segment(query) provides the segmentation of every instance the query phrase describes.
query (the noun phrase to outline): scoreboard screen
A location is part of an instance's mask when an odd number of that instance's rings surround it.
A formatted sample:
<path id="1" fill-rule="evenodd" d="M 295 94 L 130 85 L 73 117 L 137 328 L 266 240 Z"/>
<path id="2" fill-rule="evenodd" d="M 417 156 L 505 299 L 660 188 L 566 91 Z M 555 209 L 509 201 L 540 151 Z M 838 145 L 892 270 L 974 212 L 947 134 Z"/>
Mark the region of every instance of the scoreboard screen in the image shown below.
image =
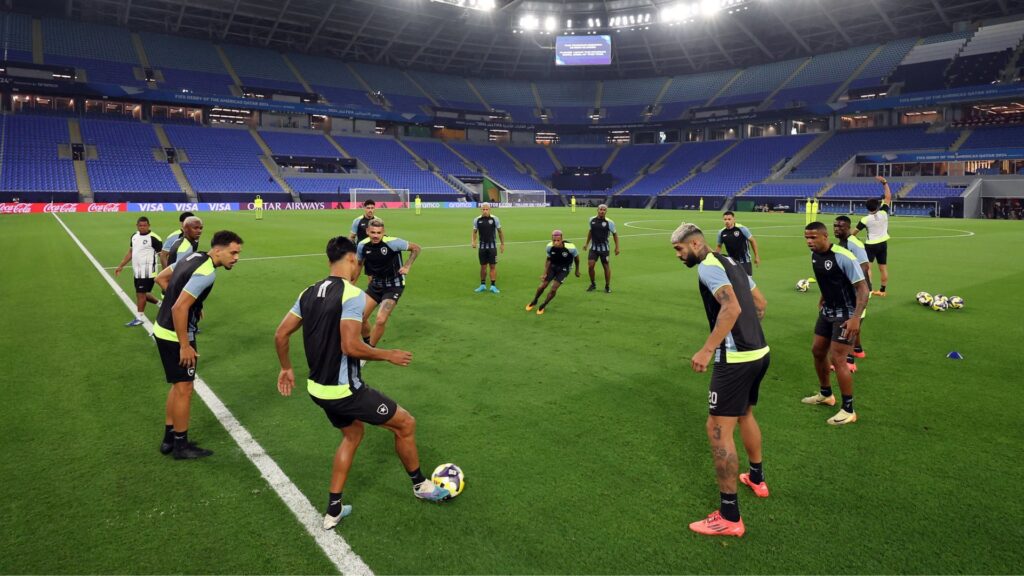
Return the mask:
<path id="1" fill-rule="evenodd" d="M 605 35 L 588 35 L 584 36 L 557 36 L 556 41 L 555 63 L 559 66 L 573 66 L 610 65 L 612 57 L 611 50 L 611 36 Z"/>

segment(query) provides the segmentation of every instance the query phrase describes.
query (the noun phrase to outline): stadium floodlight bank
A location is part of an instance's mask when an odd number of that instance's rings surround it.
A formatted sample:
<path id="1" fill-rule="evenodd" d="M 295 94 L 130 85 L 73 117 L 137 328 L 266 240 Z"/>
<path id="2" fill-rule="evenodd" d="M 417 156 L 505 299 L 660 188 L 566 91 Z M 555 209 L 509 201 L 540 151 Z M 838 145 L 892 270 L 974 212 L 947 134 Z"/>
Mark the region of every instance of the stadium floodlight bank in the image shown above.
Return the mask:
<path id="1" fill-rule="evenodd" d="M 939 202 L 932 200 L 895 200 L 892 209 L 892 216 L 910 216 L 933 217 L 939 214 Z M 841 199 L 819 198 L 819 214 L 868 214 L 865 205 L 866 199 Z M 794 205 L 797 213 L 805 213 L 806 197 L 794 199 Z"/>
<path id="2" fill-rule="evenodd" d="M 410 200 L 410 189 L 362 188 L 352 188 L 350 191 L 350 201 L 353 206 L 358 206 L 368 199 L 372 199 L 377 203 L 378 207 L 397 208 L 407 208 L 411 207 Z"/>
<path id="3" fill-rule="evenodd" d="M 501 193 L 501 203 L 516 206 L 530 207 L 535 206 L 539 207 L 548 205 L 547 198 L 547 190 L 506 190 Z"/>

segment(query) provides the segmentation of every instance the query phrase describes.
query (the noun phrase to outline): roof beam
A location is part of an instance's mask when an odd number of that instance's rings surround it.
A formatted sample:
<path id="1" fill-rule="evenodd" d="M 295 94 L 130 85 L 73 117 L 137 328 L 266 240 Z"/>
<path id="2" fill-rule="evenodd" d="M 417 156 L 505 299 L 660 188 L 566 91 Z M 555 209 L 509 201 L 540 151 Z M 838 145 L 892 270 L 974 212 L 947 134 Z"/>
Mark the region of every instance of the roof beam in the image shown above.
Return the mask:
<path id="1" fill-rule="evenodd" d="M 717 47 L 723 56 L 730 64 L 730 65 L 735 66 L 735 62 L 722 45 L 718 37 L 718 33 L 712 32 L 710 35 L 714 43 Z M 717 25 L 716 30 L 717 32 Z"/>
<path id="2" fill-rule="evenodd" d="M 132 5 L 132 0 L 126 0 L 123 10 L 121 18 L 121 25 L 126 26 L 128 21 Z"/>
<path id="3" fill-rule="evenodd" d="M 1004 15 L 1009 15 L 1009 11 L 1006 3 L 1005 0 L 997 0 L 997 2 L 1000 8 Z"/>
<path id="4" fill-rule="evenodd" d="M 264 47 L 268 46 L 275 33 L 291 2 L 291 0 L 285 0 L 282 6 L 277 18 L 274 22 L 272 27 L 266 37 L 263 43 Z"/>
<path id="5" fill-rule="evenodd" d="M 331 2 L 325 14 L 311 35 L 305 46 L 304 51 L 308 52 L 315 41 L 319 36 L 325 25 L 328 21 L 338 3 Z"/>
<path id="6" fill-rule="evenodd" d="M 764 46 L 764 45 L 743 23 L 739 18 L 731 19 L 761 51 L 769 58 L 774 58 L 774 54 Z"/>
<path id="7" fill-rule="evenodd" d="M 876 0 L 870 0 L 870 2 L 875 9 L 879 14 L 892 33 L 897 36 L 900 35 L 898 31 L 891 21 L 888 16 L 878 3 Z"/>
<path id="8" fill-rule="evenodd" d="M 421 44 L 420 46 L 411 58 L 405 64 L 406 66 L 410 66 L 415 63 L 417 59 L 421 56 L 428 46 L 430 46 L 439 34 L 443 31 L 444 27 L 443 25 L 438 25 L 427 41 Z"/>
<path id="9" fill-rule="evenodd" d="M 797 43 L 807 52 L 812 52 L 811 48 L 806 42 L 793 28 L 788 22 L 787 20 L 780 15 L 775 10 L 771 9 L 769 10 L 790 34 Z"/>
<path id="10" fill-rule="evenodd" d="M 410 20 L 405 20 L 400 28 L 391 38 L 385 46 L 374 59 L 374 63 L 380 62 L 387 54 L 387 53 L 411 22 Z"/>
<path id="11" fill-rule="evenodd" d="M 228 18 L 227 22 L 220 35 L 220 39 L 224 40 L 228 34 L 238 10 L 241 0 L 235 0 L 232 10 Z"/>
<path id="12" fill-rule="evenodd" d="M 470 31 L 467 27 L 461 39 L 457 45 L 450 53 L 448 57 L 445 61 L 441 68 L 442 70 L 446 70 L 454 57 L 461 49 L 464 44 L 470 35 Z M 491 45 L 493 48 L 493 41 Z"/>
<path id="13" fill-rule="evenodd" d="M 347 55 L 353 46 L 361 37 L 363 32 L 373 17 L 375 12 L 375 8 L 370 10 L 355 34 L 353 34 L 349 42 L 341 53 L 339 57 L 343 57 Z"/>
<path id="14" fill-rule="evenodd" d="M 931 0 L 931 2 L 946 27 L 952 26 L 945 12 L 942 8 L 940 3 L 936 0 Z"/>
<path id="15" fill-rule="evenodd" d="M 683 54 L 693 70 L 696 71 L 697 67 L 686 46 L 682 39 L 682 35 L 678 35 L 677 38 L 678 44 Z"/>
<path id="16" fill-rule="evenodd" d="M 816 0 L 816 3 L 837 32 L 844 38 L 848 46 L 852 46 L 854 43 L 843 28 L 838 23 L 827 8 L 821 5 L 820 0 Z"/>
<path id="17" fill-rule="evenodd" d="M 521 57 L 523 53 L 524 49 L 524 45 L 521 41 L 519 49 L 512 68 L 510 72 L 511 75 L 514 75 L 519 65 Z"/>
<path id="18" fill-rule="evenodd" d="M 480 61 L 479 65 L 476 69 L 475 73 L 480 74 L 487 62 L 497 42 L 498 36 L 496 35 L 492 35 L 491 43 L 483 55 Z M 449 62 L 454 55 L 454 54 L 449 58 Z"/>
<path id="19" fill-rule="evenodd" d="M 183 1 L 180 8 L 174 30 L 176 32 L 180 30 L 181 25 L 184 15 L 187 4 L 187 1 Z"/>

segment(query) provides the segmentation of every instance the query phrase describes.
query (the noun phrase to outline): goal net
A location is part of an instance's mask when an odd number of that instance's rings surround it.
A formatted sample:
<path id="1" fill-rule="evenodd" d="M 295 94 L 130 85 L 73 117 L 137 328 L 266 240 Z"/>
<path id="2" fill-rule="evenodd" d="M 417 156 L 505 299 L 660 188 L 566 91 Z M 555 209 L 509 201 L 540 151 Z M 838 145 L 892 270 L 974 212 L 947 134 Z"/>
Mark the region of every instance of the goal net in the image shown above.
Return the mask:
<path id="1" fill-rule="evenodd" d="M 361 206 L 366 200 L 370 199 L 374 200 L 378 208 L 410 208 L 410 189 L 362 188 L 351 188 L 350 195 L 351 208 L 355 209 Z"/>
<path id="2" fill-rule="evenodd" d="M 547 206 L 547 190 L 506 190 L 501 193 L 501 200 L 502 204 L 508 204 L 514 206 Z"/>

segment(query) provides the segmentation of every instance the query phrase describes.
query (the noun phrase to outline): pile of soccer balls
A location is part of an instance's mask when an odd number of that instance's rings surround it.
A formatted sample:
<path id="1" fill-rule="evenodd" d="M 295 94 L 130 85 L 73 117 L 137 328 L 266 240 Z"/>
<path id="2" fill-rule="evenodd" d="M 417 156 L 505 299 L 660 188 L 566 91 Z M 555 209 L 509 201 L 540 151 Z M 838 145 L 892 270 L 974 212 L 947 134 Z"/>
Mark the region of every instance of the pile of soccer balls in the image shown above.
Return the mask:
<path id="1" fill-rule="evenodd" d="M 809 289 L 811 280 L 807 279 L 800 279 L 796 284 L 796 290 L 799 292 L 807 292 Z"/>
<path id="2" fill-rule="evenodd" d="M 928 307 L 935 311 L 944 312 L 948 309 L 961 309 L 965 306 L 964 301 L 960 296 L 954 296 L 948 297 L 941 294 L 932 295 L 923 291 L 916 294 L 916 301 L 923 306 Z"/>

